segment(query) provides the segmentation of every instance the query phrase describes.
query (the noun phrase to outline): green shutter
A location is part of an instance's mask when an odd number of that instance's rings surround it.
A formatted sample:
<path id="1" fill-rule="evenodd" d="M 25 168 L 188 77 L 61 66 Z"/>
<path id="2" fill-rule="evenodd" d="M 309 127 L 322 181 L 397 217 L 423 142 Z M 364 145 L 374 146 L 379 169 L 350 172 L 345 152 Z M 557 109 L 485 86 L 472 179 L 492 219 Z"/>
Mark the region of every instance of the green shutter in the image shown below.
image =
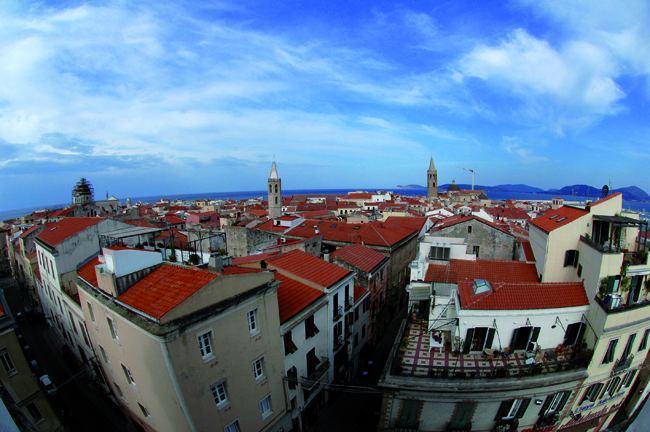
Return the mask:
<path id="1" fill-rule="evenodd" d="M 463 354 L 467 354 L 470 352 L 472 341 L 474 330 L 473 328 L 469 328 L 468 330 L 467 328 L 466 338 L 464 344 L 463 350 Z"/>
<path id="2" fill-rule="evenodd" d="M 488 331 L 486 341 L 485 348 L 490 349 L 492 348 L 493 340 L 494 340 L 495 330 L 494 328 L 489 328 Z"/>
<path id="3" fill-rule="evenodd" d="M 515 349 L 515 345 L 517 341 L 520 332 L 520 328 L 518 328 L 514 330 L 510 345 L 511 353 L 513 353 Z"/>
<path id="4" fill-rule="evenodd" d="M 513 401 L 511 400 L 509 401 L 503 401 L 500 406 L 495 417 L 494 421 L 499 421 L 503 419 L 508 413 Z"/>
<path id="5" fill-rule="evenodd" d="M 516 418 L 522 418 L 529 405 L 531 401 L 530 397 L 529 398 L 523 399 L 521 404 L 516 414 Z"/>

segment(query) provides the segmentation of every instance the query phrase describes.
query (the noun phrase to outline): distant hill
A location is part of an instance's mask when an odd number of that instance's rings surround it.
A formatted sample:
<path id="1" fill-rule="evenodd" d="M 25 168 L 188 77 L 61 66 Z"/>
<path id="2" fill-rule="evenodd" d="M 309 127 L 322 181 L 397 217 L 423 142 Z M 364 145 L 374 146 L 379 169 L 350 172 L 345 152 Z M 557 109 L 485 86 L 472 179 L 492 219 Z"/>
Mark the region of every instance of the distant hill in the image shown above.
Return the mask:
<path id="1" fill-rule="evenodd" d="M 426 186 L 423 186 L 414 184 L 411 184 L 407 185 L 398 185 L 397 184 L 396 189 L 426 189 Z"/>
<path id="2" fill-rule="evenodd" d="M 566 195 L 572 195 L 574 192 L 576 196 L 588 196 L 599 200 L 602 196 L 601 192 L 602 188 L 585 185 L 574 185 L 572 186 L 566 186 L 559 190 L 548 190 L 547 193 L 556 193 Z M 635 186 L 628 187 L 611 190 L 609 194 L 621 192 L 624 200 L 639 201 L 644 201 L 649 199 L 650 197 L 645 191 Z"/>

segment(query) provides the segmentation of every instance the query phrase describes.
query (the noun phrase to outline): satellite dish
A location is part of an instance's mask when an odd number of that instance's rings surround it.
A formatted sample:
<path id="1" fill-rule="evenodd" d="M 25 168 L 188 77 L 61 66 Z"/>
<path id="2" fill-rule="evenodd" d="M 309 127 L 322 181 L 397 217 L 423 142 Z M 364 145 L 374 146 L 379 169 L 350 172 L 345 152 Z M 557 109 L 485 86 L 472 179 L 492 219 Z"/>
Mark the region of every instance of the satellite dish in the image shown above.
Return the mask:
<path id="1" fill-rule="evenodd" d="M 602 189 L 602 195 L 603 197 L 607 197 L 609 193 L 609 189 L 608 185 L 604 185 Z"/>

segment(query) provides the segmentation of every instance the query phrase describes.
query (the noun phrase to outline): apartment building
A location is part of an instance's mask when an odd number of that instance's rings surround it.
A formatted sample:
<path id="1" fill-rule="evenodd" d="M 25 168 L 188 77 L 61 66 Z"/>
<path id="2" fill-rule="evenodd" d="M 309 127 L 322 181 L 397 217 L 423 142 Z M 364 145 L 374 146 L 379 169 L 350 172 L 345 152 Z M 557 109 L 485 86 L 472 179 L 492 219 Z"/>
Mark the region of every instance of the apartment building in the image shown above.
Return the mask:
<path id="1" fill-rule="evenodd" d="M 160 253 L 116 247 L 103 248 L 102 255 L 80 267 L 77 283 L 80 300 L 92 343 L 110 387 L 124 414 L 137 431 L 274 431 L 291 429 L 291 419 L 287 411 L 284 378 L 284 356 L 279 342 L 280 328 L 277 289 L 279 284 L 270 271 L 259 269 L 225 268 L 218 272 L 163 262 Z"/>
<path id="2" fill-rule="evenodd" d="M 537 273 L 543 281 L 584 281 L 591 308 L 586 316 L 585 343 L 594 353 L 588 372 L 589 376 L 577 398 L 569 405 L 558 430 L 594 430 L 607 427 L 632 390 L 647 396 L 647 372 L 637 373 L 646 360 L 650 323 L 648 294 L 650 269 L 647 252 L 638 234 L 648 224 L 638 220 L 638 215 L 627 215 L 622 212 L 622 194 L 616 193 L 582 208 L 562 206 L 530 221 L 530 242 L 536 258 Z M 626 413 L 632 413 L 642 398 L 637 396 L 635 406 L 626 406 Z"/>

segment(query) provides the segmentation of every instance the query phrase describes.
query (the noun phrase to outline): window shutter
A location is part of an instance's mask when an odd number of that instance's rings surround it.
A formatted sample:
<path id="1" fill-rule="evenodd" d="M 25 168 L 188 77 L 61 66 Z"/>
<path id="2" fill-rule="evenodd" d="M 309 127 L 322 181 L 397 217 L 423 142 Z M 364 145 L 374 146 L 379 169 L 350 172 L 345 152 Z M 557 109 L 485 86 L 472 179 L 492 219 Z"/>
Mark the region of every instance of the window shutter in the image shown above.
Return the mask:
<path id="1" fill-rule="evenodd" d="M 641 289 L 642 277 L 634 276 L 631 282 L 631 286 L 633 291 L 632 298 L 634 302 L 638 302 L 640 294 Z"/>
<path id="2" fill-rule="evenodd" d="M 516 417 L 517 418 L 522 418 L 529 405 L 531 400 L 530 398 L 525 398 L 527 399 L 523 399 L 521 404 L 517 412 Z"/>
<path id="3" fill-rule="evenodd" d="M 500 406 L 497 412 L 496 416 L 494 420 L 499 421 L 503 419 L 508 413 L 513 402 L 512 400 L 508 401 L 503 401 Z"/>
<path id="4" fill-rule="evenodd" d="M 538 339 L 541 328 L 539 327 L 534 327 L 532 331 L 531 339 L 529 340 L 533 343 L 536 343 Z"/>
<path id="5" fill-rule="evenodd" d="M 520 332 L 520 328 L 518 328 L 514 330 L 510 345 L 511 352 L 514 352 L 515 346 Z"/>
<path id="6" fill-rule="evenodd" d="M 469 328 L 467 331 L 466 338 L 464 344 L 463 350 L 463 354 L 467 354 L 470 352 L 474 330 L 473 328 Z"/>
<path id="7" fill-rule="evenodd" d="M 566 251 L 565 252 L 565 256 L 563 268 L 573 264 L 572 261 L 572 250 L 568 250 Z"/>
<path id="8" fill-rule="evenodd" d="M 561 412 L 564 408 L 571 394 L 571 391 L 565 391 L 562 396 L 562 398 L 556 410 L 556 412 Z"/>
<path id="9" fill-rule="evenodd" d="M 488 330 L 485 347 L 489 350 L 492 346 L 494 338 L 495 333 L 495 329 L 493 328 L 489 328 Z"/>
<path id="10" fill-rule="evenodd" d="M 547 410 L 554 396 L 555 395 L 549 395 L 545 400 L 539 413 L 539 416 L 543 416 L 546 414 L 546 410 Z"/>
<path id="11" fill-rule="evenodd" d="M 614 288 L 616 280 L 614 276 L 609 276 L 607 291 L 607 294 L 611 294 L 614 292 Z"/>
<path id="12" fill-rule="evenodd" d="M 599 397 L 599 396 L 602 397 L 602 395 L 600 395 L 602 389 L 604 395 L 604 391 L 603 389 L 604 385 L 603 383 L 599 383 L 596 385 L 596 389 L 594 392 L 593 399 L 591 399 L 591 401 L 595 401 L 600 398 Z"/>

